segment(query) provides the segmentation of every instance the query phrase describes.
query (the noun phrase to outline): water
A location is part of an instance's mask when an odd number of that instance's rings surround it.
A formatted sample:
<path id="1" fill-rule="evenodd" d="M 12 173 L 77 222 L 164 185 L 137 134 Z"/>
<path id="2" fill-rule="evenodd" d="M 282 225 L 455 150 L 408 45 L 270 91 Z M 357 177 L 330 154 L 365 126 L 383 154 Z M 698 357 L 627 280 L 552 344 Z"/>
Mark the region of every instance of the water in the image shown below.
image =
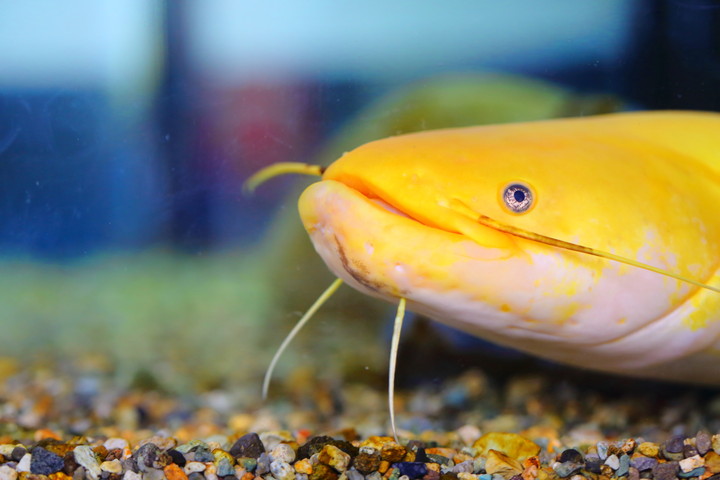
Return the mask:
<path id="1" fill-rule="evenodd" d="M 552 0 L 539 9 L 533 1 L 423 3 L 366 1 L 341 7 L 319 2 L 277 2 L 260 6 L 221 0 L 190 4 L 85 0 L 62 6 L 48 2 L 0 3 L 0 99 L 0 330 L 0 352 L 13 359 L 41 355 L 73 361 L 90 354 L 107 357 L 122 379 L 148 369 L 176 388 L 198 388 L 236 378 L 257 379 L 287 326 L 331 280 L 295 219 L 295 199 L 304 179 L 277 178 L 249 198 L 241 195 L 241 183 L 255 170 L 277 161 L 329 162 L 353 146 L 375 138 L 418 129 L 597 113 L 632 108 L 720 109 L 717 11 L 709 1 L 590 1 Z M 327 310 L 289 355 L 319 366 L 323 358 L 311 354 L 318 345 L 331 350 L 348 335 L 377 356 L 347 350 L 335 369 L 354 369 L 354 361 L 382 372 L 385 363 L 384 306 L 347 293 Z"/>

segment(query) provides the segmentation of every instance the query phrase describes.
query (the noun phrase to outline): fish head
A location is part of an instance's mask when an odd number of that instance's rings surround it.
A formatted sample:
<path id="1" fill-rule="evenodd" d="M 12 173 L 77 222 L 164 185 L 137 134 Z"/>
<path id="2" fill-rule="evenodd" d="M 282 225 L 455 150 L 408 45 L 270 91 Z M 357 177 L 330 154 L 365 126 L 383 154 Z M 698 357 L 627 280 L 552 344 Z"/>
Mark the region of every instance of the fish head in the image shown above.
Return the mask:
<path id="1" fill-rule="evenodd" d="M 596 360 L 580 348 L 614 343 L 674 312 L 698 289 L 676 279 L 594 255 L 519 236 L 481 220 L 486 217 L 502 225 L 600 251 L 605 251 L 703 280 L 711 275 L 716 262 L 711 251 L 697 247 L 707 226 L 689 214 L 708 198 L 690 199 L 676 188 L 690 173 L 672 164 L 655 164 L 667 152 L 612 135 L 603 135 L 602 124 L 595 129 L 570 121 L 564 129 L 562 121 L 442 130 L 393 137 L 367 144 L 347 153 L 327 168 L 321 180 L 306 189 L 299 200 L 300 217 L 316 249 L 331 270 L 361 292 L 390 301 L 406 298 L 410 309 L 483 338 L 568 363 L 583 365 Z"/>

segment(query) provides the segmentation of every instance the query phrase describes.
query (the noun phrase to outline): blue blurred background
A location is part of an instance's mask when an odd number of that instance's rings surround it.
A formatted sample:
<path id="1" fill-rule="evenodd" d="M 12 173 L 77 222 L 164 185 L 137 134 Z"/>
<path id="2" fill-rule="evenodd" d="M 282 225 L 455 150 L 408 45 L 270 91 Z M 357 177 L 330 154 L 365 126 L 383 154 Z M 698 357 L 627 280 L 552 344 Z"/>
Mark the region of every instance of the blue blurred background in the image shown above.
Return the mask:
<path id="1" fill-rule="evenodd" d="M 415 0 L 344 2 L 278 0 L 262 2 L 226 0 L 181 1 L 121 0 L 0 0 L 0 327 L 8 329 L 0 344 L 4 354 L 52 349 L 72 355 L 79 344 L 117 358 L 131 354 L 151 363 L 161 356 L 174 372 L 197 367 L 199 352 L 228 351 L 226 341 L 250 338 L 256 324 L 266 322 L 277 297 L 292 291 L 276 281 L 295 275 L 308 284 L 299 263 L 291 263 L 280 276 L 262 277 L 264 268 L 245 259 L 272 242 L 266 234 L 277 210 L 293 211 L 295 199 L 286 197 L 295 180 L 279 178 L 249 199 L 240 194 L 242 182 L 255 170 L 277 161 L 315 161 L 326 144 L 352 117 L 381 96 L 415 82 L 456 72 L 502 72 L 545 81 L 578 94 L 607 94 L 629 108 L 720 110 L 720 11 L 711 0 L 532 0 L 423 2 Z M 193 365 L 180 367 L 176 350 L 181 347 L 195 352 Z M 164 340 L 180 337 L 179 327 L 195 336 L 186 344 L 165 345 Z M 256 337 L 256 343 L 271 349 L 280 342 L 275 336 Z M 313 298 L 304 296 L 292 311 L 306 307 Z M 212 258 L 200 265 L 187 258 Z M 381 116 L 397 113 L 389 107 Z"/>
<path id="2" fill-rule="evenodd" d="M 192 252 L 247 244 L 260 238 L 281 189 L 264 189 L 253 200 L 240 196 L 240 184 L 250 172 L 275 161 L 308 161 L 318 145 L 364 104 L 387 90 L 421 78 L 453 71 L 497 70 L 546 79 L 581 90 L 616 93 L 644 108 L 719 108 L 718 13 L 709 1 L 548 0 L 540 6 L 531 0 L 426 2 L 369 0 L 342 4 L 319 1 L 245 1 L 161 2 L 141 0 L 75 0 L 67 2 L 1 0 L 0 13 L 0 254 L 26 254 L 51 259 L 79 257 L 104 249 L 136 249 L 161 243 Z"/>

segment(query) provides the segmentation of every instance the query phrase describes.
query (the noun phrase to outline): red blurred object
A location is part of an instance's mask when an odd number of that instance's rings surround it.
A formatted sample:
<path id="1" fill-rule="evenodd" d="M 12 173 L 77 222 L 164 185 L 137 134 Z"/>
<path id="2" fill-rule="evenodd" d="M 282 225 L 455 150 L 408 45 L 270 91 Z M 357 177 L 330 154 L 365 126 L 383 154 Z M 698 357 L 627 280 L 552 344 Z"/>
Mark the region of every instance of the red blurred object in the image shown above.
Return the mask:
<path id="1" fill-rule="evenodd" d="M 271 84 L 252 83 L 236 86 L 211 89 L 204 103 L 211 110 L 206 112 L 208 149 L 221 154 L 216 157 L 224 159 L 226 173 L 235 177 L 240 182 L 259 169 L 273 163 L 283 161 L 303 161 L 314 143 L 318 140 L 319 132 L 313 130 L 312 113 L 308 107 L 308 88 L 302 84 Z"/>

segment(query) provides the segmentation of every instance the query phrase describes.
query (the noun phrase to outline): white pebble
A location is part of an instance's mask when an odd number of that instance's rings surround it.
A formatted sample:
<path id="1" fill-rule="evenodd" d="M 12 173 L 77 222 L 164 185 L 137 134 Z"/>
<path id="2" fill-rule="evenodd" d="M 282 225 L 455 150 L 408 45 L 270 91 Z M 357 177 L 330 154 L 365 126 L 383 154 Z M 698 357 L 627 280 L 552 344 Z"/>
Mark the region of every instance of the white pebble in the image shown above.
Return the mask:
<path id="1" fill-rule="evenodd" d="M 120 449 L 124 449 L 130 447 L 126 439 L 116 437 L 112 437 L 105 441 L 103 445 L 107 450 Z"/>
<path id="2" fill-rule="evenodd" d="M 0 466 L 0 480 L 16 480 L 18 475 L 16 470 L 6 465 L 2 465 L 4 466 Z"/>
<path id="3" fill-rule="evenodd" d="M 154 468 L 149 468 L 144 471 L 142 476 L 143 480 L 166 480 L 163 470 Z"/>
<path id="4" fill-rule="evenodd" d="M 97 480 L 101 473 L 100 466 L 91 447 L 86 445 L 76 446 L 73 452 L 75 460 L 78 464 L 85 468 L 89 477 L 93 480 Z"/>
<path id="5" fill-rule="evenodd" d="M 210 451 L 212 451 L 216 449 L 222 449 L 223 445 L 220 442 L 208 440 L 206 442 Z"/>
<path id="6" fill-rule="evenodd" d="M 191 461 L 192 462 L 187 462 L 183 469 L 184 472 L 188 475 L 192 474 L 190 473 L 203 472 L 207 468 L 206 464 L 201 462 Z"/>
<path id="7" fill-rule="evenodd" d="M 30 472 L 30 470 L 31 454 L 27 453 L 21 458 L 16 467 L 17 472 Z"/>
<path id="8" fill-rule="evenodd" d="M 619 459 L 614 453 L 613 455 L 609 455 L 606 459 L 604 463 L 611 468 L 611 469 L 616 470 L 619 468 L 620 464 Z"/>
<path id="9" fill-rule="evenodd" d="M 135 472 L 131 470 L 127 470 L 123 476 L 123 480 L 142 480 L 142 474 Z"/>
<path id="10" fill-rule="evenodd" d="M 275 460 L 270 463 L 270 469 L 271 473 L 276 479 L 281 480 L 295 480 L 295 471 L 293 467 L 288 463 L 283 461 Z"/>
<path id="11" fill-rule="evenodd" d="M 285 443 L 281 443 L 276 446 L 270 453 L 270 457 L 274 460 L 288 463 L 292 463 L 295 459 L 296 455 L 294 449 L 289 445 Z"/>
<path id="12" fill-rule="evenodd" d="M 13 451 L 16 447 L 18 445 L 10 444 L 0 444 L 0 455 L 2 455 L 6 457 L 10 457 Z"/>
<path id="13" fill-rule="evenodd" d="M 270 432 L 264 432 L 259 434 L 259 437 L 266 451 L 272 451 L 276 446 L 286 439 L 276 433 Z"/>
<path id="14" fill-rule="evenodd" d="M 704 459 L 698 455 L 694 455 L 696 456 L 689 457 L 679 461 L 679 465 L 682 471 L 686 473 L 691 471 L 697 468 L 705 465 Z"/>
<path id="15" fill-rule="evenodd" d="M 473 425 L 467 424 L 457 429 L 457 433 L 460 439 L 464 445 L 472 445 L 477 439 L 481 437 L 481 432 L 479 428 Z"/>

